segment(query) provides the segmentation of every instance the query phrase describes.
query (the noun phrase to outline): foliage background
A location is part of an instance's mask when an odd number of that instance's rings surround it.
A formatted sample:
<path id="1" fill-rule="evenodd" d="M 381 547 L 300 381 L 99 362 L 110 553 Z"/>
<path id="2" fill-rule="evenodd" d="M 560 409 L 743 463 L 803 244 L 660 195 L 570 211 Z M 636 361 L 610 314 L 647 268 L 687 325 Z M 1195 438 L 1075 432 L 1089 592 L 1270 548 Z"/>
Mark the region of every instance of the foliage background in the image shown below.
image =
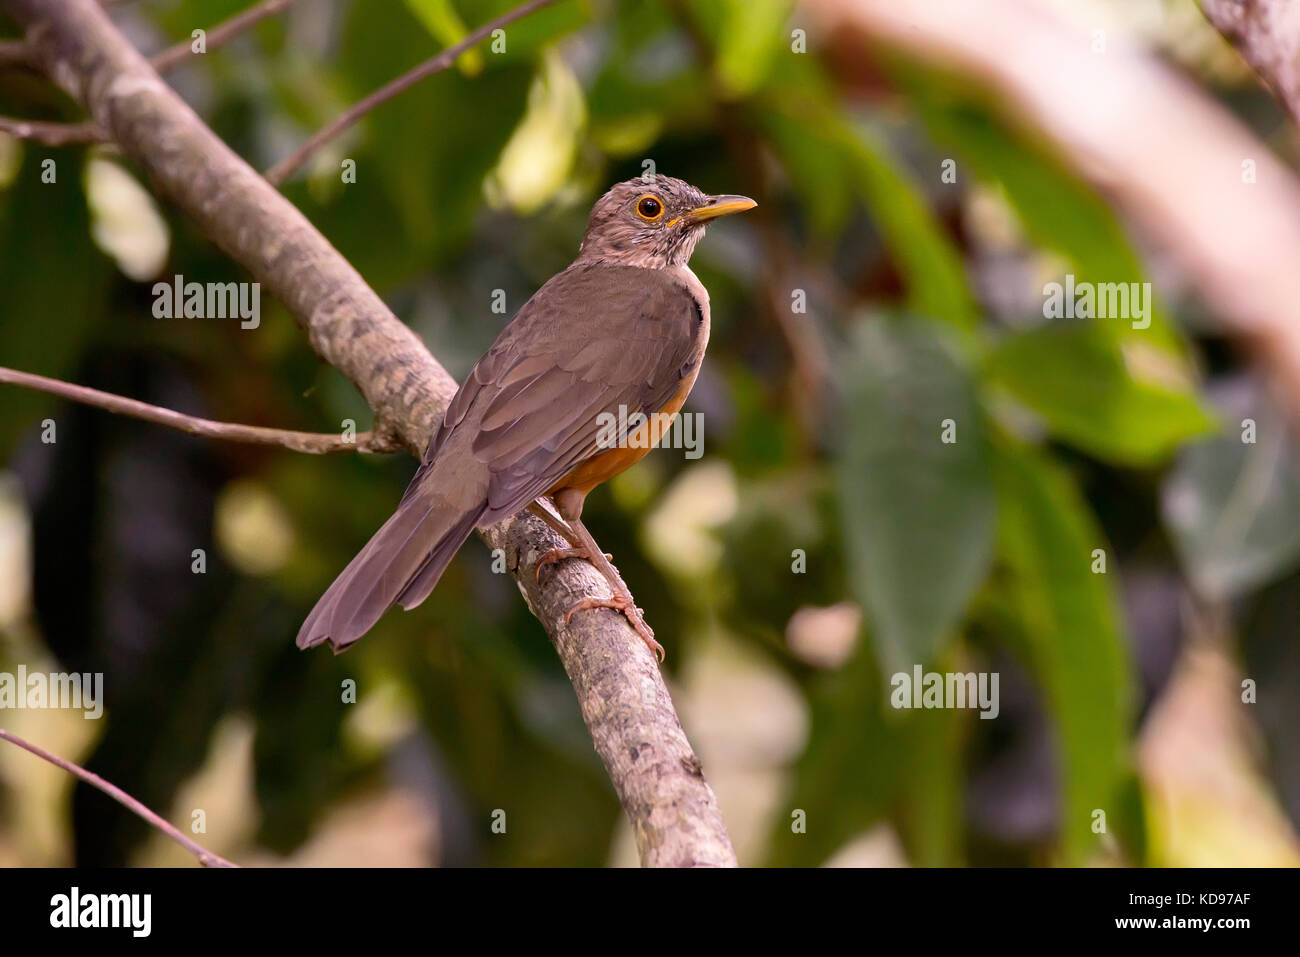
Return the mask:
<path id="1" fill-rule="evenodd" d="M 592 497 L 587 514 L 665 643 L 674 694 L 746 864 L 1296 864 L 1300 755 L 1292 732 L 1300 715 L 1300 475 L 1287 419 L 1170 265 L 999 104 L 962 81 L 813 31 L 805 54 L 791 49 L 805 18 L 785 0 L 564 1 L 508 28 L 505 55 L 481 50 L 369 116 L 286 191 L 459 378 L 538 285 L 573 259 L 591 201 L 612 182 L 640 174 L 644 159 L 709 191 L 752 194 L 759 209 L 711 228 L 692 264 L 711 292 L 715 331 L 689 410 L 704 414 L 705 457 L 663 449 Z M 203 808 L 209 847 L 244 863 L 594 865 L 635 861 L 630 835 L 545 634 L 475 540 L 418 612 L 390 615 L 347 656 L 298 653 L 291 639 L 315 598 L 394 506 L 414 467 L 407 457 L 323 457 L 209 442 L 7 387 L 0 396 L 0 669 L 104 671 L 109 713 L 101 723 L 55 711 L 5 714 L 8 728 L 85 764 L 181 824 Z M 155 278 L 247 279 L 113 154 L 0 140 L 0 362 L 213 418 L 324 432 L 370 416 L 352 387 L 315 357 L 285 311 L 264 299 L 262 324 L 151 318 Z M 228 144 L 263 169 L 350 103 L 512 5 L 513 0 L 303 0 L 293 9 L 170 78 Z M 0 750 L 0 864 L 159 864 L 186 857 L 117 806 L 13 749 Z M 1105 4 L 1125 32 L 1152 45 L 1295 165 L 1296 131 L 1188 1 Z M 918 663 L 936 670 L 1000 673 L 1001 715 L 890 709 L 888 675 Z M 1149 330 L 1113 320 L 1043 320 L 1042 286 L 1069 273 L 1086 282 L 1154 281 L 1157 307 Z M 240 0 L 140 0 L 113 12 L 143 50 L 159 49 L 239 10 Z M 31 77 L 0 73 L 0 110 L 11 115 L 75 118 L 74 108 Z M 207 574 L 191 574 L 191 549 L 208 551 Z M 57 444 L 39 442 L 42 419 L 57 421 Z M 356 184 L 339 182 L 342 159 L 356 160 Z M 956 445 L 937 441 L 946 418 L 957 422 Z M 338 701 L 347 678 L 358 682 L 358 704 Z M 494 289 L 506 290 L 508 316 L 490 311 Z M 45 157 L 57 160 L 57 183 L 39 181 Z M 1258 442 L 1240 441 L 1244 417 L 1256 419 Z M 1257 682 L 1257 704 L 1241 702 L 1245 678 Z M 506 834 L 491 832 L 493 810 L 507 812 Z"/>

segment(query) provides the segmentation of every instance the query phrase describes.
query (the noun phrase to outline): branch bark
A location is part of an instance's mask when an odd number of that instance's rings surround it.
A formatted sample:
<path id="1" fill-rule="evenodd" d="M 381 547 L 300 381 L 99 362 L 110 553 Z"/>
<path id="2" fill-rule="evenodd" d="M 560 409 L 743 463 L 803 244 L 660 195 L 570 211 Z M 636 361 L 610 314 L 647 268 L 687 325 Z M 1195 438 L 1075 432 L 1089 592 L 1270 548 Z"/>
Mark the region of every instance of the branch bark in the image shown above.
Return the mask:
<path id="1" fill-rule="evenodd" d="M 340 369 L 355 384 L 376 414 L 376 431 L 392 430 L 411 452 L 419 456 L 457 385 L 411 330 L 398 320 L 354 269 L 292 204 L 232 152 L 170 88 L 119 32 L 93 0 L 0 0 L 0 7 L 20 24 L 35 55 L 49 75 L 82 105 L 123 152 L 148 172 L 158 192 L 188 214 L 204 233 L 287 306 L 321 358 Z M 490 548 L 502 548 L 524 599 L 549 633 L 575 689 L 582 714 L 631 823 L 644 866 L 729 866 L 737 862 L 717 804 L 683 731 L 654 658 L 620 613 L 611 610 L 579 613 L 566 628 L 563 615 L 579 598 L 608 596 L 605 580 L 586 562 L 563 562 L 537 581 L 533 572 L 542 553 L 565 544 L 540 520 L 526 512 L 480 533 Z"/>
<path id="2" fill-rule="evenodd" d="M 0 740 L 9 742 L 88 783 L 124 806 L 194 855 L 202 866 L 217 868 L 237 868 L 237 865 L 203 847 L 137 799 L 101 777 L 20 737 L 0 728 Z"/>
<path id="3" fill-rule="evenodd" d="M 1239 51 L 1245 59 L 1274 92 L 1296 122 L 1300 122 L 1300 7 L 1291 0 L 1201 0 L 1201 6 L 1207 18 Z"/>
<path id="4" fill-rule="evenodd" d="M 62 398 L 169 427 L 194 435 L 252 444 L 277 446 L 310 454 L 391 452 L 401 448 L 400 441 L 394 437 L 368 432 L 358 433 L 349 440 L 340 433 L 312 433 L 213 421 L 95 389 L 0 366 L 0 383 L 15 385 L 55 395 Z"/>

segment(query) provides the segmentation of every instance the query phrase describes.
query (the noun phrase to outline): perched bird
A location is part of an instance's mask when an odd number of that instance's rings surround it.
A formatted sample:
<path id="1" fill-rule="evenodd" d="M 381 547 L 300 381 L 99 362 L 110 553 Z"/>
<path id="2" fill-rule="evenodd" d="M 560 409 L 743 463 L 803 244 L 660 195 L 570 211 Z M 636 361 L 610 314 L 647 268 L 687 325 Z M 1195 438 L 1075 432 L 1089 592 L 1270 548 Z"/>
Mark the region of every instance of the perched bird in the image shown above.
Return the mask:
<path id="1" fill-rule="evenodd" d="M 296 643 L 304 649 L 328 641 L 337 653 L 364 635 L 395 602 L 408 610 L 425 600 L 470 532 L 530 507 L 571 545 L 550 551 L 537 565 L 575 557 L 588 560 L 609 580 L 612 598 L 583 600 L 567 613 L 604 606 L 622 611 L 649 647 L 662 658 L 662 651 L 621 577 L 580 520 L 585 497 L 595 486 L 627 469 L 647 453 L 682 406 L 698 374 L 709 337 L 709 296 L 687 263 L 709 220 L 755 207 L 753 199 L 732 195 L 710 196 L 681 180 L 656 175 L 651 183 L 638 178 L 615 185 L 594 204 L 577 259 L 528 300 L 465 379 L 449 407 L 397 509 L 322 596 L 300 629 Z M 535 501 L 549 495 L 560 519 Z M 623 432 L 611 435 L 611 420 Z"/>

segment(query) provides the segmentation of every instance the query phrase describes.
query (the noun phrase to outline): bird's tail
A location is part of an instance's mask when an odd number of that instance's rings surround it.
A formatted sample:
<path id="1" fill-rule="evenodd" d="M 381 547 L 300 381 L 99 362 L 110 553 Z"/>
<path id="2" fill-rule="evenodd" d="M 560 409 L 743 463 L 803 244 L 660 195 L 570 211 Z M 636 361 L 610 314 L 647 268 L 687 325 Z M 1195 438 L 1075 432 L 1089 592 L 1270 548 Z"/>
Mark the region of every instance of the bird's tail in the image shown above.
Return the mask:
<path id="1" fill-rule="evenodd" d="M 437 493 L 434 481 L 426 469 L 420 470 L 398 508 L 340 574 L 314 607 L 299 631 L 296 642 L 299 648 L 310 648 L 328 640 L 336 654 L 364 635 L 390 607 L 399 603 L 408 610 L 425 600 L 483 513 L 486 504 L 468 508 L 459 507 Z"/>

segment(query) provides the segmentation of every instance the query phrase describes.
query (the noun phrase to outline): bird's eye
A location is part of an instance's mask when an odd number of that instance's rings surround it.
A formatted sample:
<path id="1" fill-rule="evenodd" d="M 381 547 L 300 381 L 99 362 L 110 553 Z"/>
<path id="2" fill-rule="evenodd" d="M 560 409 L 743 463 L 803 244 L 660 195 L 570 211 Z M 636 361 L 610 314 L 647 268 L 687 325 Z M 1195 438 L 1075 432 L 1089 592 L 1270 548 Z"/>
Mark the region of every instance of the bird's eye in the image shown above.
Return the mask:
<path id="1" fill-rule="evenodd" d="M 639 216 L 648 221 L 653 221 L 658 219 L 663 213 L 663 206 L 660 200 L 656 197 L 652 195 L 647 195 L 640 198 L 637 203 L 636 209 Z"/>

